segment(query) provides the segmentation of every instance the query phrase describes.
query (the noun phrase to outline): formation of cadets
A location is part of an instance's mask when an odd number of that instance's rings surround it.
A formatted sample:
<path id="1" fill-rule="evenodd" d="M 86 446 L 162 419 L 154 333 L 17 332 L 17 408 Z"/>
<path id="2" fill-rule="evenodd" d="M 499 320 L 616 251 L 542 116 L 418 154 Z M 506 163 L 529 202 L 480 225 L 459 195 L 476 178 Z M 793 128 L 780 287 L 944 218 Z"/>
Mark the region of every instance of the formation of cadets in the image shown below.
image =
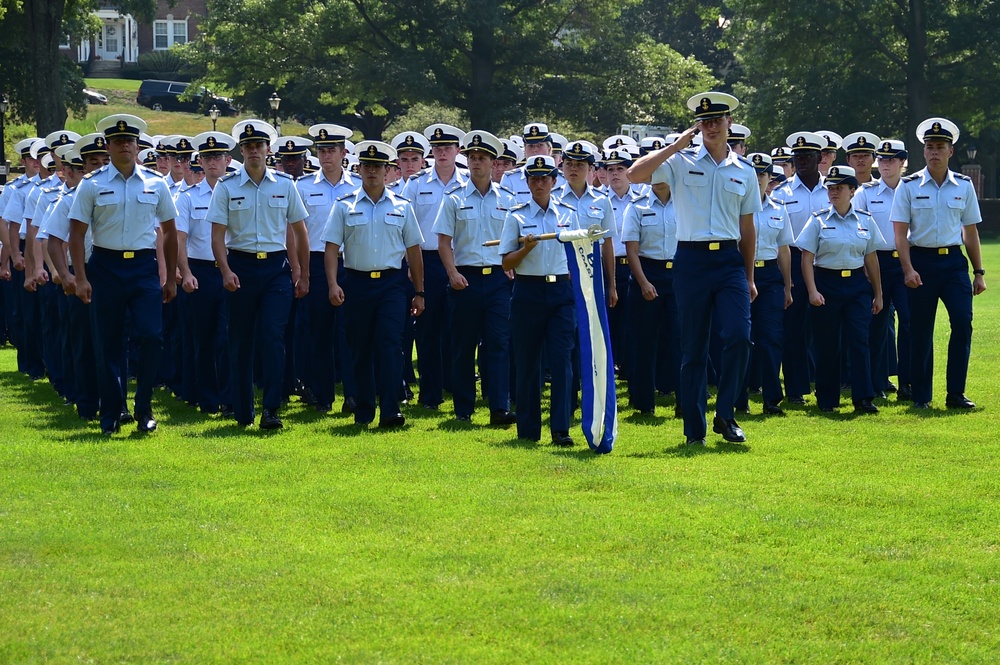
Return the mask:
<path id="1" fill-rule="evenodd" d="M 875 413 L 888 391 L 924 410 L 932 401 L 933 331 L 938 299 L 945 303 L 952 327 L 947 356 L 947 408 L 973 408 L 964 391 L 971 345 L 972 297 L 986 289 L 978 235 L 979 207 L 971 180 L 947 168 L 960 130 L 945 118 L 930 118 L 917 128 L 927 167 L 906 176 L 906 145 L 865 132 L 796 131 L 774 150 L 746 154 L 751 130 L 732 121 L 736 98 L 710 91 L 687 101 L 696 122 L 685 132 L 640 140 L 614 135 L 600 145 L 565 138 L 538 121 L 508 139 L 440 124 L 382 141 L 350 142 L 351 129 L 333 124 L 314 124 L 306 137 L 280 137 L 267 122 L 246 119 L 227 133 L 149 137 L 144 120 L 130 115 L 110 115 L 85 137 L 64 130 L 17 143 L 25 173 L 4 189 L 0 203 L 5 332 L 16 347 L 18 369 L 33 379 L 44 377 L 78 414 L 111 435 L 133 420 L 140 432 L 157 428 L 151 398 L 158 384 L 200 411 L 266 429 L 282 428 L 279 409 L 293 395 L 325 414 L 338 402 L 360 425 L 403 426 L 402 403 L 437 411 L 450 392 L 457 420 L 472 422 L 480 389 L 493 427 L 515 425 L 519 438 L 542 439 L 542 384 L 551 382 L 549 429 L 554 444 L 568 446 L 579 375 L 574 296 L 564 248 L 540 235 L 596 226 L 607 232 L 601 248 L 616 373 L 627 382 L 630 406 L 640 414 L 654 415 L 657 396 L 671 396 L 688 444 L 705 444 L 708 386 L 718 389 L 712 430 L 730 443 L 746 440 L 736 415 L 749 412 L 749 393 L 761 394 L 764 414 L 781 415 L 783 403 L 804 404 L 814 385 L 818 410 L 835 411 L 846 388 L 858 413 Z M 137 381 L 131 412 L 127 392 L 130 376 Z"/>

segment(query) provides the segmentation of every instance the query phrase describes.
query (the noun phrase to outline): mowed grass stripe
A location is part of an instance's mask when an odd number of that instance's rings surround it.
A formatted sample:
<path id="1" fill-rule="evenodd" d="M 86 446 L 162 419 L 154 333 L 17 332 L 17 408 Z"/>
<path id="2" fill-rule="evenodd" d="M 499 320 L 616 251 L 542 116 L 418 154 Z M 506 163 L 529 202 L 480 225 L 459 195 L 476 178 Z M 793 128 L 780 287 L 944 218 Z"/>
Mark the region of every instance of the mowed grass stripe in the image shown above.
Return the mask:
<path id="1" fill-rule="evenodd" d="M 323 417 L 293 401 L 283 412 L 287 429 L 279 433 L 243 432 L 218 419 L 201 417 L 161 391 L 154 404 L 162 430 L 144 438 L 130 432 L 105 439 L 63 407 L 49 387 L 16 374 L 12 349 L 0 354 L 0 662 L 317 662 L 340 658 L 349 662 L 607 662 L 611 661 L 786 662 L 988 662 L 1000 651 L 997 629 L 1000 479 L 996 439 L 998 399 L 996 290 L 977 298 L 969 394 L 981 407 L 969 414 L 943 410 L 947 317 L 939 312 L 935 410 L 917 413 L 891 399 L 877 417 L 853 417 L 847 395 L 837 415 L 818 414 L 813 401 L 782 418 L 744 417 L 748 446 L 730 446 L 713 435 L 706 450 L 687 450 L 669 401 L 661 401 L 656 419 L 634 419 L 622 399 L 621 437 L 612 455 L 594 456 L 580 444 L 572 451 L 515 441 L 514 430 L 491 430 L 482 404 L 471 428 L 454 422 L 448 405 L 440 414 L 407 407 L 408 427 L 399 432 L 360 431 L 338 413 Z M 987 244 L 985 266 L 998 265 L 1000 245 Z"/>

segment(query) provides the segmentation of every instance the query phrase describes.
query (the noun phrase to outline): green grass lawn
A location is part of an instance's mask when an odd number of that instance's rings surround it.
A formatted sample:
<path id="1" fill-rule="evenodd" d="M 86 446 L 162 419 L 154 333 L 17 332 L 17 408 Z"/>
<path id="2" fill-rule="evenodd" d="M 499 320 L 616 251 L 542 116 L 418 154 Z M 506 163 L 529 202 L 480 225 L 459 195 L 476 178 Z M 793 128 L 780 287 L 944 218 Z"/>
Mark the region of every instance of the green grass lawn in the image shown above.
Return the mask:
<path id="1" fill-rule="evenodd" d="M 97 90 L 105 94 L 109 91 L 126 91 L 136 93 L 140 87 L 141 81 L 139 80 L 114 78 L 84 78 L 86 87 Z"/>
<path id="2" fill-rule="evenodd" d="M 581 443 L 569 450 L 517 441 L 512 430 L 488 429 L 483 406 L 471 426 L 455 422 L 448 407 L 439 414 L 405 406 L 408 424 L 401 432 L 360 431 L 341 413 L 322 416 L 292 400 L 281 432 L 242 431 L 218 418 L 203 417 L 160 391 L 154 404 L 162 428 L 148 437 L 127 431 L 107 439 L 76 419 L 44 382 L 31 382 L 15 372 L 14 350 L 0 350 L 0 662 L 433 662 L 621 662 L 996 663 L 1000 648 L 1000 459 L 996 436 L 1000 413 L 998 285 L 977 299 L 969 396 L 981 406 L 970 413 L 943 410 L 946 316 L 939 314 L 935 409 L 918 413 L 889 399 L 878 416 L 853 417 L 847 395 L 838 415 L 819 414 L 813 399 L 782 417 L 745 416 L 748 444 L 731 446 L 712 436 L 706 449 L 687 449 L 669 401 L 661 402 L 655 418 L 638 419 L 624 411 L 614 453 L 596 457 Z M 1000 264 L 1000 243 L 985 247 L 987 270 Z"/>

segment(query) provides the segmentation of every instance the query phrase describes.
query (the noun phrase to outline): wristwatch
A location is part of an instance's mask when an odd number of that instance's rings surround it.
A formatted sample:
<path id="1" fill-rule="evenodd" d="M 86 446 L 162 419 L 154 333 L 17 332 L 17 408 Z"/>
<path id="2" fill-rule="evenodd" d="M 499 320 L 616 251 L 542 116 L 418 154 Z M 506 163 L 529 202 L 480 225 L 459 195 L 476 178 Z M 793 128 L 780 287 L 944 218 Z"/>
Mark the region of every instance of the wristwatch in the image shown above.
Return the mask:
<path id="1" fill-rule="evenodd" d="M 414 294 L 415 297 L 425 297 L 425 292 L 423 291 L 416 291 Z"/>
<path id="2" fill-rule="evenodd" d="M 972 271 L 974 275 L 986 276 L 984 275 L 986 274 L 984 269 L 979 269 L 977 270 L 975 269 Z"/>

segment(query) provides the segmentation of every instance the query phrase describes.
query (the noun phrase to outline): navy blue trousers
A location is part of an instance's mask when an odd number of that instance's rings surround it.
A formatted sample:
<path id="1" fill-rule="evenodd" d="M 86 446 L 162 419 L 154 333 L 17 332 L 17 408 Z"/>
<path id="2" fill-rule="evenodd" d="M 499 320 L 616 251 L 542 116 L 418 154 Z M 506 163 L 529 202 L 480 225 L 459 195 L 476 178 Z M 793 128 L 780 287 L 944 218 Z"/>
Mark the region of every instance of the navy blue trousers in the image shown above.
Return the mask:
<path id="1" fill-rule="evenodd" d="M 777 265 L 773 263 L 755 269 L 755 284 L 759 293 L 751 305 L 751 337 L 753 344 L 750 363 L 758 368 L 763 399 L 768 402 L 777 403 L 783 399 L 783 395 L 780 377 L 784 332 L 784 280 Z M 739 406 L 745 407 L 748 402 L 745 388 L 739 401 Z"/>
<path id="2" fill-rule="evenodd" d="M 673 285 L 672 269 L 666 268 L 666 262 L 646 259 L 640 259 L 644 275 L 656 289 L 658 296 L 650 302 L 643 298 L 640 287 L 632 277 L 628 289 L 629 309 L 632 330 L 637 343 L 641 340 L 642 353 L 636 348 L 635 361 L 629 376 L 629 390 L 634 408 L 647 411 L 655 408 L 656 374 L 661 363 L 660 356 L 664 353 L 668 353 L 669 373 L 669 383 L 674 386 L 679 385 L 679 359 L 677 339 L 679 332 L 677 306 Z"/>
<path id="3" fill-rule="evenodd" d="M 345 295 L 343 309 L 347 341 L 353 361 L 353 371 L 356 384 L 356 404 L 354 415 L 356 423 L 367 424 L 374 420 L 377 396 L 382 419 L 390 418 L 399 412 L 400 388 L 402 381 L 402 342 L 404 322 L 406 317 L 405 298 L 406 275 L 401 269 L 379 271 L 377 278 L 372 278 L 371 273 L 347 270 L 342 285 Z"/>
<path id="4" fill-rule="evenodd" d="M 910 331 L 911 319 L 908 289 L 905 285 L 903 272 L 898 257 L 892 257 L 893 252 L 878 251 L 884 309 L 872 318 L 869 339 L 873 386 L 877 390 L 885 389 L 890 374 L 896 373 L 900 386 L 910 385 L 912 381 L 910 355 Z M 892 332 L 893 310 L 897 313 L 899 322 L 897 326 L 898 342 L 893 345 Z M 893 366 L 891 355 L 898 352 L 897 372 L 892 372 Z"/>
<path id="5" fill-rule="evenodd" d="M 98 382 L 101 406 L 100 415 L 102 428 L 108 429 L 115 425 L 126 406 L 127 380 L 122 366 L 126 313 L 130 313 L 137 349 L 135 412 L 151 412 L 151 400 L 163 349 L 162 324 L 162 293 L 155 254 L 145 253 L 129 260 L 102 253 L 96 248 L 87 265 L 87 274 L 93 288 L 90 315 L 95 347 L 97 352 Z"/>
<path id="6" fill-rule="evenodd" d="M 631 278 L 631 271 L 628 265 L 621 265 L 621 257 L 615 257 L 615 268 L 616 290 L 618 299 L 615 308 L 607 308 L 608 323 L 612 347 L 612 355 L 618 370 L 619 378 L 628 379 L 633 369 L 634 349 L 635 337 L 632 332 L 632 323 L 629 311 L 630 305 L 629 293 Z"/>
<path id="7" fill-rule="evenodd" d="M 195 379 L 194 399 L 204 413 L 216 413 L 221 406 L 232 404 L 228 350 L 229 306 L 221 274 L 214 261 L 189 259 L 190 268 L 199 285 L 198 289 L 185 297 L 186 327 L 190 332 Z"/>
<path id="8" fill-rule="evenodd" d="M 480 341 L 484 339 L 485 359 L 480 357 L 480 363 L 488 368 L 483 379 L 491 411 L 509 409 L 510 403 L 509 368 L 510 310 L 512 283 L 499 266 L 494 266 L 488 275 L 482 275 L 482 268 L 458 268 L 468 282 L 467 288 L 457 291 L 449 288 L 453 339 L 452 354 L 452 377 L 455 412 L 457 416 L 471 416 L 475 408 L 476 396 L 476 351 Z"/>
<path id="9" fill-rule="evenodd" d="M 63 362 L 60 303 L 65 297 L 61 287 L 50 281 L 38 287 L 37 294 L 39 309 L 40 330 L 42 345 L 42 357 L 50 383 L 59 395 L 66 396 L 68 392 L 66 373 Z"/>
<path id="10" fill-rule="evenodd" d="M 968 262 L 959 247 L 950 247 L 948 254 L 938 254 L 936 250 L 926 251 L 911 247 L 911 258 L 914 269 L 921 275 L 922 286 L 908 291 L 911 314 L 911 363 L 913 398 L 915 402 L 928 402 L 932 400 L 933 384 L 933 343 L 935 320 L 939 300 L 943 303 L 949 315 L 950 331 L 947 356 L 946 389 L 948 394 L 965 393 L 971 348 L 973 309 L 972 285 L 968 270 Z"/>
<path id="11" fill-rule="evenodd" d="M 234 292 L 227 292 L 229 308 L 229 356 L 232 402 L 237 422 L 244 425 L 252 423 L 255 415 L 253 361 L 256 330 L 261 350 L 261 363 L 262 405 L 264 409 L 277 410 L 281 403 L 285 370 L 285 335 L 294 296 L 289 263 L 285 252 L 271 252 L 266 259 L 257 259 L 254 255 L 230 250 L 228 257 L 229 264 L 240 280 L 241 287 Z"/>
<path id="12" fill-rule="evenodd" d="M 321 404 L 332 404 L 336 394 L 335 348 L 337 308 L 330 303 L 328 285 L 325 267 L 325 253 L 317 251 L 310 254 L 310 291 L 298 308 L 297 332 L 298 336 L 296 353 L 300 377 Z"/>
<path id="13" fill-rule="evenodd" d="M 820 408 L 836 408 L 839 404 L 841 385 L 842 353 L 849 354 L 852 398 L 855 402 L 873 397 L 870 363 L 869 334 L 873 293 L 871 285 L 865 275 L 859 271 L 849 277 L 842 277 L 839 270 L 832 271 L 815 268 L 816 289 L 824 296 L 825 304 L 818 307 L 811 306 L 810 316 L 813 324 L 814 353 L 816 360 L 816 391 L 817 403 Z M 849 349 L 842 348 L 842 339 L 849 339 Z"/>
<path id="14" fill-rule="evenodd" d="M 547 365 L 551 376 L 550 405 L 550 430 L 554 432 L 568 432 L 571 418 L 572 368 L 572 353 L 575 346 L 576 315 L 573 287 L 569 281 L 547 283 L 517 279 L 514 284 L 511 301 L 511 320 L 513 353 L 516 369 L 517 432 L 519 438 L 538 441 L 541 437 L 541 400 L 543 377 L 543 348 L 547 353 Z"/>
<path id="15" fill-rule="evenodd" d="M 811 327 L 808 319 L 810 310 L 808 293 L 801 271 L 801 250 L 791 247 L 792 304 L 784 312 L 784 330 L 782 367 L 786 395 L 790 397 L 801 397 L 811 392 L 810 382 L 811 378 L 810 368 L 812 361 L 810 357 L 811 345 Z"/>
<path id="16" fill-rule="evenodd" d="M 444 357 L 451 357 L 450 353 L 445 354 L 445 349 L 450 347 L 451 336 L 446 324 L 448 304 L 447 296 L 449 281 L 438 251 L 422 251 L 425 295 L 425 309 L 416 320 L 415 337 L 417 352 L 417 364 L 419 375 L 419 400 L 421 404 L 436 406 L 442 403 L 445 383 L 450 383 L 450 372 L 446 382 Z"/>
<path id="17" fill-rule="evenodd" d="M 733 418 L 737 395 L 743 388 L 750 351 L 750 300 L 743 259 L 738 249 L 722 249 L 714 251 L 679 246 L 674 259 L 674 286 L 679 316 L 681 349 L 680 392 L 685 436 L 689 439 L 702 439 L 706 436 L 707 376 L 710 334 L 714 322 L 718 331 L 721 349 L 717 370 L 717 385 L 716 416 L 727 420 Z"/>
<path id="18" fill-rule="evenodd" d="M 82 418 L 89 420 L 97 417 L 100 404 L 98 372 L 96 359 L 97 355 L 90 318 L 90 308 L 74 295 L 67 297 L 67 328 L 69 332 L 69 342 L 73 368 L 72 373 L 74 383 L 73 392 L 78 414 Z M 121 361 L 122 354 L 119 348 L 118 357 Z"/>

